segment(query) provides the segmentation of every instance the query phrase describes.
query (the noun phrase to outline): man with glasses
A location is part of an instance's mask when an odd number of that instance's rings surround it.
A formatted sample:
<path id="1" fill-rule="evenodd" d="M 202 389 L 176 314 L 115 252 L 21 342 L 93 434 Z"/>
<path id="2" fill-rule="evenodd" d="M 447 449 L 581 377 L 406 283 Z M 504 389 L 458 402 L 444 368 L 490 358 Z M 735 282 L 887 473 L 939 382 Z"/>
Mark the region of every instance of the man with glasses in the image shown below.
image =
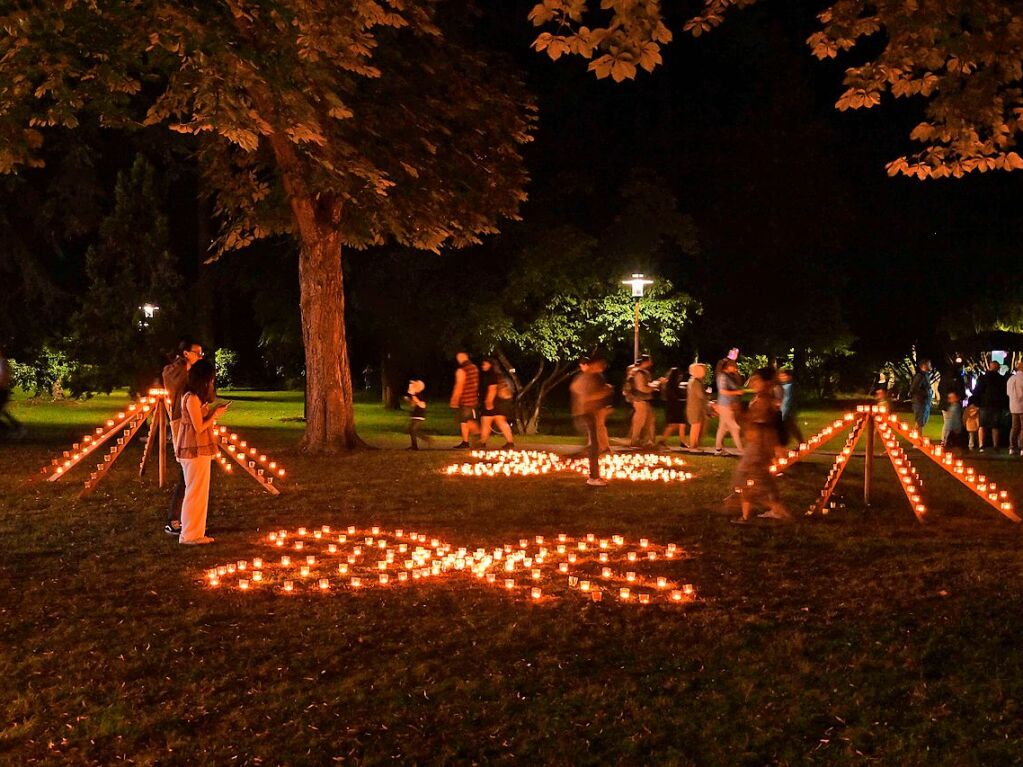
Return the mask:
<path id="1" fill-rule="evenodd" d="M 181 418 L 181 399 L 189 370 L 195 362 L 203 358 L 204 354 L 202 346 L 190 338 L 183 338 L 178 346 L 176 358 L 164 368 L 162 374 L 163 386 L 167 390 L 171 403 L 170 429 L 173 443 L 177 444 L 177 431 Z M 172 491 L 168 514 L 164 529 L 168 535 L 179 536 L 181 528 L 181 511 L 185 490 L 184 476 L 179 467 L 179 478 Z"/>

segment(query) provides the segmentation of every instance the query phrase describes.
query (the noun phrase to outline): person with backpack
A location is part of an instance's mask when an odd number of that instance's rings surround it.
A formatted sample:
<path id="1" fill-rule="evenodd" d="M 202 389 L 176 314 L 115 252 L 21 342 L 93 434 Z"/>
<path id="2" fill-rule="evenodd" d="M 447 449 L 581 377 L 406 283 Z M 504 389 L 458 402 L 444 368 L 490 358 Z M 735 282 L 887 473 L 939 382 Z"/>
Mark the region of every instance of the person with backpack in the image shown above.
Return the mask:
<path id="1" fill-rule="evenodd" d="M 655 419 L 651 401 L 657 390 L 650 373 L 653 366 L 652 358 L 648 355 L 642 355 L 628 371 L 623 391 L 626 400 L 632 404 L 634 410 L 630 433 L 630 445 L 634 447 L 654 447 Z"/>
<path id="2" fill-rule="evenodd" d="M 514 419 L 514 397 L 509 382 L 495 359 L 484 359 L 481 365 L 482 370 L 480 387 L 483 401 L 483 408 L 481 416 L 481 432 L 479 448 L 486 449 L 488 439 L 495 425 L 504 437 L 505 443 L 501 449 L 510 450 L 515 448 L 514 438 L 509 421 Z"/>

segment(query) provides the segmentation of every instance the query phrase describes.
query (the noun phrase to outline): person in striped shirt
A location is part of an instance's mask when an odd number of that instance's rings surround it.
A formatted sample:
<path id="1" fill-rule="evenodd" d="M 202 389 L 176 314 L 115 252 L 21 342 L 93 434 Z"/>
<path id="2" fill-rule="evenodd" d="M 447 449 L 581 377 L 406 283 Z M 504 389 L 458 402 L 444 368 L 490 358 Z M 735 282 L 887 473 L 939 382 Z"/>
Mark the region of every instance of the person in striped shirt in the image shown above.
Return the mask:
<path id="1" fill-rule="evenodd" d="M 461 435 L 461 442 L 453 449 L 461 449 L 470 448 L 470 438 L 479 435 L 479 426 L 477 422 L 477 412 L 479 401 L 479 393 L 480 375 L 479 370 L 469 357 L 468 353 L 461 351 L 455 356 L 459 366 L 456 371 L 454 385 L 450 401 L 450 407 L 456 411 Z"/>

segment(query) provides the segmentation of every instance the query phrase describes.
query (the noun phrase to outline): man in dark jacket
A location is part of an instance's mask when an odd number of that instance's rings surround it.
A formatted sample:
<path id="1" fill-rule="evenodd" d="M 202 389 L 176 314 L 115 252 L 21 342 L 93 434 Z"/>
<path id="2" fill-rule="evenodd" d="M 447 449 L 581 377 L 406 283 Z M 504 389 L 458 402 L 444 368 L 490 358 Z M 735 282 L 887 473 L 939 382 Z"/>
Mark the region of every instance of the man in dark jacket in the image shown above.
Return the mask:
<path id="1" fill-rule="evenodd" d="M 1008 401 L 1005 378 L 1000 374 L 1000 364 L 992 359 L 988 364 L 988 370 L 979 379 L 970 402 L 979 406 L 980 414 L 979 443 L 980 453 L 985 451 L 985 434 L 991 433 L 991 445 L 994 450 L 998 450 L 1000 429 L 999 425 L 1004 413 L 1008 406 Z"/>
<path id="2" fill-rule="evenodd" d="M 171 402 L 170 426 L 172 441 L 176 446 L 177 440 L 177 431 L 181 418 L 181 400 L 189 369 L 197 361 L 203 358 L 203 347 L 190 338 L 185 338 L 178 344 L 178 353 L 175 359 L 163 369 L 162 375 L 163 385 Z M 179 479 L 172 490 L 167 518 L 164 529 L 167 534 L 176 536 L 180 535 L 181 519 L 181 511 L 185 490 L 184 476 L 179 467 Z"/>

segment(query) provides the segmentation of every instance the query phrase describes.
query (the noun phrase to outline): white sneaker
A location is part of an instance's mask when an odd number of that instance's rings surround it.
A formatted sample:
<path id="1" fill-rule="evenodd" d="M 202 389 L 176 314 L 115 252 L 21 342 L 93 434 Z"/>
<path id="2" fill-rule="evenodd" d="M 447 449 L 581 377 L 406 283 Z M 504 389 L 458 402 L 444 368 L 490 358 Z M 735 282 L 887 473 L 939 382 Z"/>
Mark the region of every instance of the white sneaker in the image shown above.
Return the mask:
<path id="1" fill-rule="evenodd" d="M 587 486 L 599 487 L 603 487 L 608 485 L 607 481 L 601 478 L 591 478 L 587 480 Z"/>

